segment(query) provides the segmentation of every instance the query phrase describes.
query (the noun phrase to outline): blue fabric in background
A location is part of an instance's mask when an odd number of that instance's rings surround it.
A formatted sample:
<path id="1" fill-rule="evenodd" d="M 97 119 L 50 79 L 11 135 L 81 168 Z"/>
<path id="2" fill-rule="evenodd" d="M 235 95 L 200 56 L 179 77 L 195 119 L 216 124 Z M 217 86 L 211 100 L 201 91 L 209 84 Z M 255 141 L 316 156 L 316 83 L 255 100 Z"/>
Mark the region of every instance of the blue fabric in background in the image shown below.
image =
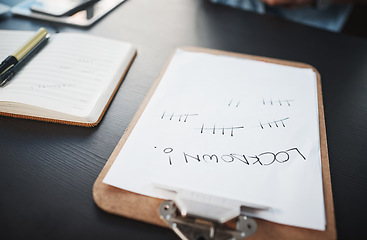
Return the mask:
<path id="1" fill-rule="evenodd" d="M 257 0 L 210 0 L 213 2 L 222 4 L 241 9 L 255 12 L 261 14 L 267 14 L 284 18 L 285 19 L 300 23 L 311 26 L 316 27 L 335 32 L 339 32 L 343 27 L 350 13 L 352 8 L 352 4 L 340 5 L 336 5 L 324 10 L 319 10 L 313 7 L 290 8 L 286 8 L 272 7 L 266 5 L 262 2 Z"/>

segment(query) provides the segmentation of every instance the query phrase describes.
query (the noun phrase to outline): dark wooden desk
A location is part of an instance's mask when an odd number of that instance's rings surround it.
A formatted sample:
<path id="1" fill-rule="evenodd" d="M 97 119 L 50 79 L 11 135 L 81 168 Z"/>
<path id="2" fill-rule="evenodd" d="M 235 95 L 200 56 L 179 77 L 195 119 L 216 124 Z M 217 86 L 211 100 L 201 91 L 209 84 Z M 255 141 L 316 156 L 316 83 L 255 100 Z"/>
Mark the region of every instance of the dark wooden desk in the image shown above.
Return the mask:
<path id="1" fill-rule="evenodd" d="M 362 239 L 365 235 L 365 227 L 367 212 L 367 150 L 367 40 L 322 31 L 276 19 L 214 5 L 204 0 L 130 0 L 123 4 L 89 29 L 80 29 L 21 18 L 0 18 L 0 29 L 35 30 L 43 25 L 51 31 L 79 31 L 132 42 L 138 47 L 138 55 L 100 125 L 94 128 L 73 127 L 49 123 L 0 117 L 0 239 L 178 239 L 170 230 L 108 214 L 97 208 L 92 199 L 92 186 L 98 175 L 170 54 L 177 46 L 190 45 L 304 62 L 313 65 L 321 72 L 325 112 L 338 239 Z"/>

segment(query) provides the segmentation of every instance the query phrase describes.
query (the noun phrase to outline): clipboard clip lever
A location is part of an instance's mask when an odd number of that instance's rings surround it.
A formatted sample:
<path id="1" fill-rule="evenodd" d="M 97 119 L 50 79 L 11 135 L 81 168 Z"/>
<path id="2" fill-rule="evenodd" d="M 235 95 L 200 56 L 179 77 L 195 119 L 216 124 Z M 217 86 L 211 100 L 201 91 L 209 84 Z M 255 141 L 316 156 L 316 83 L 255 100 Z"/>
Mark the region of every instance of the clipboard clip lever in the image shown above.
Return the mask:
<path id="1" fill-rule="evenodd" d="M 195 216 L 185 215 L 187 216 L 182 216 L 174 201 L 168 200 L 162 203 L 159 208 L 159 211 L 161 219 L 168 224 L 177 235 L 183 240 L 242 240 L 256 233 L 257 225 L 254 219 L 240 214 L 235 220 L 235 224 L 229 225 L 232 221 L 222 224 L 214 220 L 206 219 Z"/>

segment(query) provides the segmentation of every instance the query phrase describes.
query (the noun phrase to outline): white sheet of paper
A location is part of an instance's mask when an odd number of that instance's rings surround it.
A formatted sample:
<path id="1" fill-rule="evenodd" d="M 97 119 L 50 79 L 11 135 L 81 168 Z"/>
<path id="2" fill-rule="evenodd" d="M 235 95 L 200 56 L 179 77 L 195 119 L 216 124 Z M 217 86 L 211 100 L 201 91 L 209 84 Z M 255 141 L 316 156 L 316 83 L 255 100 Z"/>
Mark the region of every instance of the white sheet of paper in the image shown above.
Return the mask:
<path id="1" fill-rule="evenodd" d="M 318 116 L 316 73 L 311 69 L 284 66 L 260 61 L 177 50 L 153 96 L 105 178 L 104 183 L 123 189 L 158 198 L 169 198 L 154 188 L 155 184 L 167 185 L 202 193 L 271 207 L 270 210 L 252 213 L 257 217 L 284 224 L 320 230 L 325 230 L 325 215 L 322 182 Z"/>

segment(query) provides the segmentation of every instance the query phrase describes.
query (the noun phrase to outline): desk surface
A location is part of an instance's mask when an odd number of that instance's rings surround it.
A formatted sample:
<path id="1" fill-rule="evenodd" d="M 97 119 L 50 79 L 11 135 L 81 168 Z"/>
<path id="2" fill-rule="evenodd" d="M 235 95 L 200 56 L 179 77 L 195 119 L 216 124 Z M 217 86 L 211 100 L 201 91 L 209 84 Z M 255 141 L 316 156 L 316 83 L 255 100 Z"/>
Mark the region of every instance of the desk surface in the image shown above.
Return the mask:
<path id="1" fill-rule="evenodd" d="M 211 4 L 205 0 L 157 0 L 153 1 L 131 0 L 124 3 L 89 29 L 74 28 L 20 18 L 0 18 L 0 29 L 36 30 L 43 25 L 52 32 L 56 31 L 83 32 L 131 42 L 138 47 L 138 55 L 100 125 L 95 128 L 74 127 L 34 121 L 0 117 L 0 216 L 0 239 L 174 239 L 178 239 L 170 230 L 105 213 L 94 204 L 91 187 L 172 51 L 179 46 L 197 46 L 303 62 L 313 65 L 321 72 L 335 213 L 339 240 L 364 237 L 367 196 L 367 85 L 367 40 L 323 31 L 276 19 Z"/>

